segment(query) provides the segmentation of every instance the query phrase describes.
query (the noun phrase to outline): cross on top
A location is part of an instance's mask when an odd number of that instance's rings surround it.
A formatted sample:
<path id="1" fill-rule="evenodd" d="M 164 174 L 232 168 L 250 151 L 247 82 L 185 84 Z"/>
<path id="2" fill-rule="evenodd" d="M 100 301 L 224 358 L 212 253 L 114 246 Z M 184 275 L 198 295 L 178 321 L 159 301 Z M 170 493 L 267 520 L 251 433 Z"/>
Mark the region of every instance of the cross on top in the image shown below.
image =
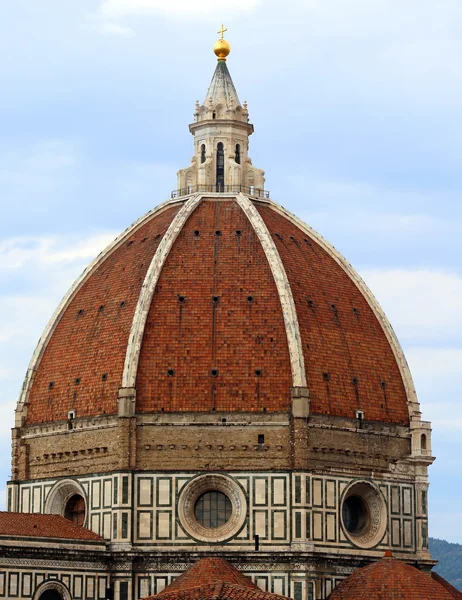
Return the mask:
<path id="1" fill-rule="evenodd" d="M 220 34 L 221 34 L 221 39 L 224 39 L 224 32 L 228 31 L 226 27 L 225 29 L 223 24 L 221 24 L 221 29 L 216 32 Z"/>

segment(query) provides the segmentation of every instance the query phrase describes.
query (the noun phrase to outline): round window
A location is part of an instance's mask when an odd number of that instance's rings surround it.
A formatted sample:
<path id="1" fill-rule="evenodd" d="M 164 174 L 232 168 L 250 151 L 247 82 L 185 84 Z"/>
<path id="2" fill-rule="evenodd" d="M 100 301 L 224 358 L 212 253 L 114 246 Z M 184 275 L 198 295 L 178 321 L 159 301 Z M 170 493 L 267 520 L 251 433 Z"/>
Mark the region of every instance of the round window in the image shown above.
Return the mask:
<path id="1" fill-rule="evenodd" d="M 210 473 L 194 477 L 182 488 L 178 498 L 178 514 L 181 527 L 191 537 L 199 541 L 210 543 L 216 543 L 228 540 L 240 532 L 246 520 L 247 506 L 245 494 L 239 483 L 230 477 L 220 474 L 214 474 Z"/>
<path id="2" fill-rule="evenodd" d="M 215 529 L 224 525 L 229 521 L 232 511 L 232 505 L 230 499 L 223 493 L 219 491 L 208 491 L 201 495 L 197 500 L 195 504 L 195 516 L 197 520 L 202 526 Z"/>
<path id="3" fill-rule="evenodd" d="M 342 508 L 342 514 L 344 526 L 350 534 L 359 535 L 366 529 L 369 519 L 369 513 L 367 504 L 361 496 L 352 495 L 345 499 Z"/>
<path id="4" fill-rule="evenodd" d="M 361 548 L 371 548 L 375 546 L 382 540 L 386 530 L 387 523 L 386 506 L 382 495 L 378 489 L 368 481 L 357 481 L 347 488 L 342 498 L 341 509 L 342 523 L 344 531 L 351 543 Z"/>

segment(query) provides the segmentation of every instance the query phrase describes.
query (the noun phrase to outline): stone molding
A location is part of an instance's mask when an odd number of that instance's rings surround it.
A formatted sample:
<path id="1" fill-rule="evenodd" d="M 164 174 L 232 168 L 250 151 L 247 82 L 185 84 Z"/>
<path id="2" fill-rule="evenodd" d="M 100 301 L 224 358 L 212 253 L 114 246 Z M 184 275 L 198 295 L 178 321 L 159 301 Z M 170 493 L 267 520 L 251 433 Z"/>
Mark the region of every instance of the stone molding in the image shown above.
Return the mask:
<path id="1" fill-rule="evenodd" d="M 240 192 L 236 198 L 239 205 L 249 220 L 262 246 L 271 269 L 278 292 L 286 331 L 292 374 L 292 388 L 306 388 L 307 386 L 302 343 L 295 304 L 290 285 L 282 260 L 266 225 L 250 199 Z"/>
<path id="2" fill-rule="evenodd" d="M 37 587 L 33 596 L 31 600 L 37 600 L 41 597 L 44 592 L 49 591 L 56 591 L 62 596 L 63 600 L 72 600 L 72 597 L 67 587 L 62 583 L 56 580 L 46 580 Z"/>
<path id="3" fill-rule="evenodd" d="M 163 267 L 173 245 L 187 220 L 201 201 L 203 194 L 191 196 L 183 205 L 175 216 L 160 243 L 153 258 L 146 274 L 136 308 L 129 338 L 124 367 L 121 388 L 135 388 L 137 371 L 145 326 L 156 286 Z"/>
<path id="4" fill-rule="evenodd" d="M 317 232 L 295 215 L 287 210 L 282 206 L 270 199 L 269 203 L 272 209 L 286 218 L 290 221 L 323 248 L 347 274 L 356 285 L 368 303 L 379 322 L 384 332 L 391 347 L 399 368 L 403 381 L 408 401 L 408 407 L 410 418 L 420 418 L 420 408 L 411 373 L 401 345 L 389 321 L 377 300 L 361 277 L 347 260 L 326 240 Z"/>
<path id="5" fill-rule="evenodd" d="M 225 541 L 239 533 L 245 522 L 247 515 L 247 503 L 245 495 L 239 484 L 229 477 L 221 474 L 205 474 L 192 479 L 182 488 L 178 502 L 178 515 L 182 527 L 192 538 L 202 542 L 216 543 Z M 228 521 L 223 525 L 214 529 L 204 527 L 196 520 L 194 512 L 196 500 L 206 491 L 219 491 L 225 494 L 231 502 L 232 512 Z"/>

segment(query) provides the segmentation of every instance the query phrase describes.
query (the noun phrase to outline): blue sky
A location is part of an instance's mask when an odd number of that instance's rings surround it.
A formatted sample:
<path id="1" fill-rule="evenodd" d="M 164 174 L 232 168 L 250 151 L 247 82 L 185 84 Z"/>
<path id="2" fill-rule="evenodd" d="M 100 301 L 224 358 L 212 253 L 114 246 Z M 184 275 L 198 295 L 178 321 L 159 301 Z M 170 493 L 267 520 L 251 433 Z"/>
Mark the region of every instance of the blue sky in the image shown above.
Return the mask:
<path id="1" fill-rule="evenodd" d="M 247 99 L 255 129 L 250 154 L 255 165 L 266 170 L 267 184 L 273 198 L 300 216 L 336 246 L 362 274 L 385 309 L 403 345 L 412 370 L 425 419 L 433 421 L 433 451 L 438 459 L 431 468 L 430 535 L 462 543 L 462 339 L 462 70 L 462 3 L 458 0 L 328 0 L 235 0 L 227 6 L 212 0 L 17 0 L 0 4 L 0 194 L 0 482 L 9 479 L 10 437 L 14 406 L 32 350 L 54 308 L 79 272 L 115 235 L 142 214 L 167 198 L 176 185 L 176 170 L 189 164 L 193 144 L 188 129 L 196 99 L 203 99 L 216 62 L 211 50 L 219 24 L 224 20 L 233 49 L 228 64 L 241 100 Z"/>

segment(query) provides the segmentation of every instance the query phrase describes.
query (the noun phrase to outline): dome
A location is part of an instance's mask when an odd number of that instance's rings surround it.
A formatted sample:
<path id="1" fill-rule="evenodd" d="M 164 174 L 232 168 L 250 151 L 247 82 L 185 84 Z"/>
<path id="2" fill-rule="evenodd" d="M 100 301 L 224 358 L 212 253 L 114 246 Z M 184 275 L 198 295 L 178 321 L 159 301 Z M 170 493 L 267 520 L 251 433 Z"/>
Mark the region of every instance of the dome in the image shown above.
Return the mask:
<path id="1" fill-rule="evenodd" d="M 252 199 L 241 194 L 195 194 L 167 201 L 136 222 L 95 259 L 67 294 L 47 327 L 32 358 L 18 407 L 26 424 L 66 420 L 71 410 L 78 417 L 117 414 L 119 389 L 136 388 L 136 413 L 236 411 L 251 412 L 289 412 L 293 388 L 309 388 L 310 414 L 355 418 L 359 409 L 366 420 L 407 425 L 414 391 L 406 363 L 392 330 L 375 299 L 345 259 L 317 233 L 270 199 Z"/>
<path id="2" fill-rule="evenodd" d="M 357 570 L 338 585 L 329 597 L 329 600 L 368 600 L 372 598 L 379 600 L 399 599 L 414 600 L 451 600 L 455 598 L 462 598 L 462 594 L 441 578 L 432 578 L 433 574 L 425 573 L 410 565 L 393 558 L 390 552 L 387 552 L 385 557 L 379 561 Z"/>

